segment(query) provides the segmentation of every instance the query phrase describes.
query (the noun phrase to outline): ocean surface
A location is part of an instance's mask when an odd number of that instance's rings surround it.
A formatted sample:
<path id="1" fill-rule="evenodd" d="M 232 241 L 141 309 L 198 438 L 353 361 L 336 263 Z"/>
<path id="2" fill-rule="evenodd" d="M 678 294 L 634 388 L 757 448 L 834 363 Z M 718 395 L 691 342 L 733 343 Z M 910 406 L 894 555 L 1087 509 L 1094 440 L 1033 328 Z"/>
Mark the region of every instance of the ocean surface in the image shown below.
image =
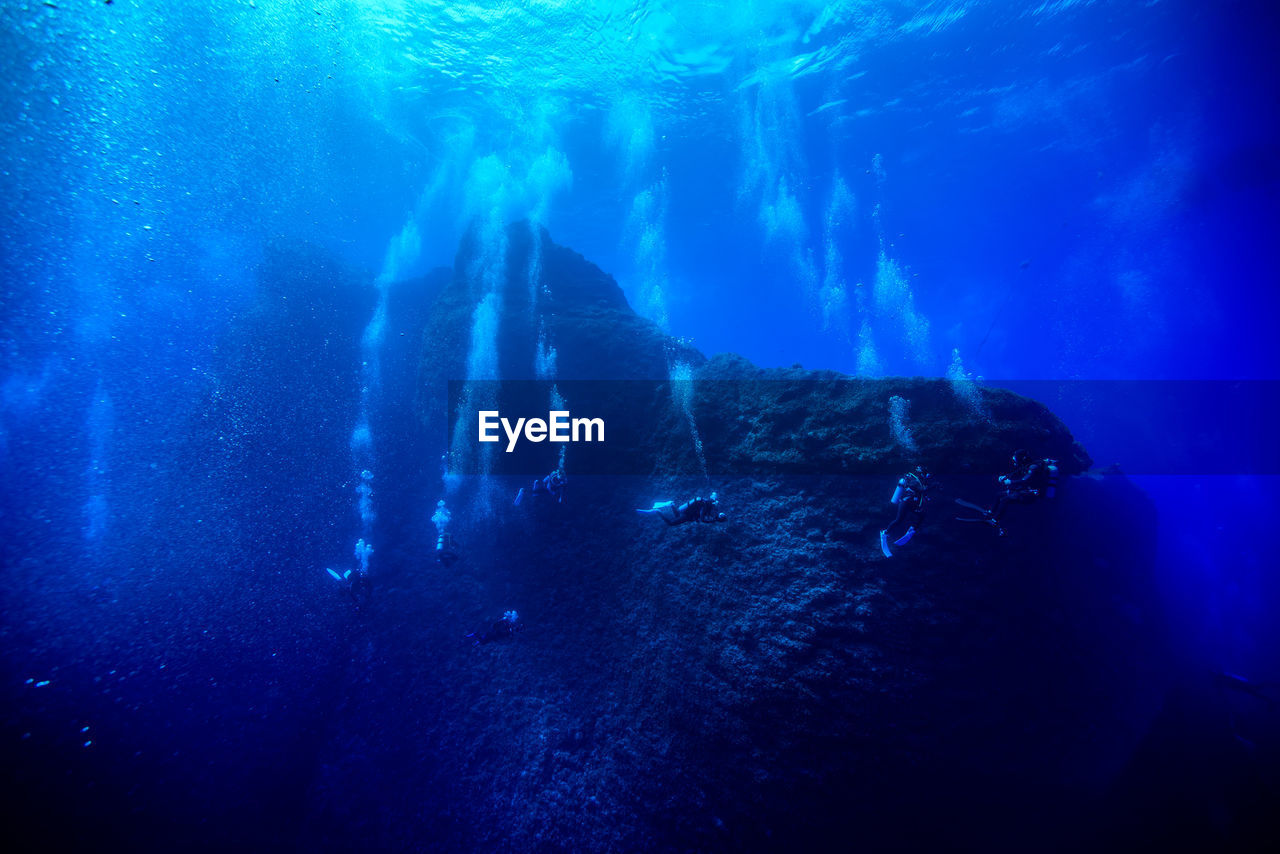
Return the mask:
<path id="1" fill-rule="evenodd" d="M 1277 418 L 1280 403 L 1280 5 L 1268 2 L 753 0 L 749 2 L 213 0 L 6 3 L 0 18 L 0 731 L 6 832 L 24 850 L 733 850 L 942 848 L 1263 850 L 1279 839 L 1280 665 Z M 786 496 L 837 494 L 831 486 L 745 485 L 768 444 L 734 444 L 690 384 L 722 352 L 802 383 L 841 373 L 905 396 L 898 378 L 939 378 L 954 390 L 1013 389 L 1052 410 L 1093 462 L 1137 489 L 1058 536 L 1132 556 L 1127 537 L 1150 544 L 1139 597 L 1120 558 L 1095 559 L 1061 618 L 1062 638 L 1128 607 L 1105 580 L 1114 575 L 1160 627 L 1159 653 L 1117 647 L 1107 678 L 982 661 L 993 685 L 1052 682 L 1116 698 L 1131 666 L 1133 692 L 1091 721 L 1061 712 L 1062 732 L 1097 731 L 1087 767 L 948 756 L 960 679 L 915 683 L 909 652 L 894 664 L 893 703 L 860 719 L 849 662 L 789 694 L 797 668 L 854 644 L 776 629 L 811 651 L 757 672 L 748 641 L 814 579 L 752 598 L 745 565 L 766 573 L 772 562 L 741 551 L 759 536 L 782 565 L 840 527 Z M 431 422 L 433 395 L 482 409 L 489 382 L 558 379 L 572 410 L 574 380 L 657 379 L 674 384 L 672 444 L 644 451 L 688 466 L 596 471 L 550 449 L 536 474 L 565 466 L 565 500 L 512 508 L 515 475 L 460 463 L 470 428 Z M 680 500 L 719 488 L 731 510 L 725 526 L 653 528 L 633 500 Z M 897 428 L 866 517 L 886 512 L 900 461 L 945 467 L 979 439 L 919 448 Z M 991 543 L 921 530 L 922 549 L 881 567 L 981 568 Z M 911 584 L 912 638 L 951 618 L 947 582 L 927 573 Z M 878 519 L 848 541 L 849 569 L 831 596 L 854 596 L 878 554 Z M 572 336 L 626 342 L 641 327 L 654 349 L 573 364 Z M 536 355 L 510 370 L 517 281 L 526 282 Z M 1026 700 L 1018 725 L 1056 757 L 1058 710 Z M 1037 541 L 1012 529 L 1004 569 L 1042 571 Z M 860 814 L 855 778 L 866 768 L 886 770 L 884 801 Z M 473 646 L 510 609 L 524 619 L 516 636 Z M 791 545 L 766 529 L 769 512 L 810 530 Z M 999 469 L 974 471 L 966 496 L 991 497 Z M 839 621 L 818 596 L 791 621 Z M 779 721 L 832 720 L 774 741 Z M 949 492 L 929 512 L 938 527 L 956 517 Z M 1096 663 L 1119 634 L 1079 641 Z M 984 638 L 1004 637 L 1012 624 L 983 613 Z M 889 633 L 857 642 L 869 649 L 912 645 Z M 458 562 L 437 559 L 444 533 L 457 538 Z M 1005 810 L 964 807 L 967 787 Z M 651 354 L 663 377 L 631 371 Z M 997 732 L 992 757 L 1018 752 Z M 710 603 L 742 607 L 737 624 Z"/>

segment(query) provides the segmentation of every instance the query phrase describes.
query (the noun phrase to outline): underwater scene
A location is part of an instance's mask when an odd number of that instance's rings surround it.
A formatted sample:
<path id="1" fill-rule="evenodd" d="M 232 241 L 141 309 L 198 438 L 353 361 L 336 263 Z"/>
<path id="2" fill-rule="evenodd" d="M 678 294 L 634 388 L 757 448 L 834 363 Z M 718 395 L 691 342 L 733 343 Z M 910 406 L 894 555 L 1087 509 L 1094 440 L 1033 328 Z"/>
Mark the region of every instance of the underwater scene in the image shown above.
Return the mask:
<path id="1" fill-rule="evenodd" d="M 265 852 L 1280 851 L 1280 418 L 1280 5 L 1268 0 L 472 0 L 15 0 L 0 7 L 0 806 L 5 851 Z"/>

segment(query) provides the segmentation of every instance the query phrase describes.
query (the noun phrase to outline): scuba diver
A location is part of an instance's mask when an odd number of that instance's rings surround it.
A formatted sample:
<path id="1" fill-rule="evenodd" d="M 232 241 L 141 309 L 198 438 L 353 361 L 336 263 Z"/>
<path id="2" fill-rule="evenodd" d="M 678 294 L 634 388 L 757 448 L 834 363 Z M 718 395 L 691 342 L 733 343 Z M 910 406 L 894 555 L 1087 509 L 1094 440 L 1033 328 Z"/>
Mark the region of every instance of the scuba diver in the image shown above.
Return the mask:
<path id="1" fill-rule="evenodd" d="M 690 522 L 709 523 L 725 522 L 728 515 L 719 511 L 718 496 L 717 492 L 712 492 L 709 499 L 696 497 L 677 507 L 673 501 L 655 502 L 650 509 L 637 509 L 637 512 L 645 514 L 657 514 L 669 527 Z"/>
<path id="2" fill-rule="evenodd" d="M 372 585 L 368 577 L 367 571 L 360 568 L 350 569 L 341 574 L 331 568 L 327 568 L 328 574 L 341 584 L 344 590 L 351 598 L 358 611 L 363 604 L 367 604 L 371 597 Z"/>
<path id="3" fill-rule="evenodd" d="M 994 507 L 990 510 L 961 499 L 955 499 L 958 504 L 978 511 L 983 514 L 981 518 L 956 517 L 958 521 L 986 523 L 995 528 L 1000 536 L 1007 534 L 1001 523 L 1003 515 L 1011 504 L 1033 504 L 1042 498 L 1051 498 L 1055 496 L 1058 477 L 1057 461 L 1050 459 L 1032 459 L 1026 450 L 1018 449 L 1012 455 L 1013 471 L 997 479 L 1003 490 Z"/>
<path id="4" fill-rule="evenodd" d="M 889 545 L 893 530 L 910 515 L 912 521 L 906 521 L 907 529 L 900 537 L 893 541 L 893 545 L 904 546 L 910 541 L 916 532 L 916 526 L 922 522 L 924 507 L 930 476 L 924 466 L 918 466 L 899 479 L 891 500 L 897 507 L 895 518 L 879 535 L 882 552 L 886 557 L 894 557 Z"/>
<path id="5" fill-rule="evenodd" d="M 465 637 L 474 641 L 474 645 L 478 646 L 497 641 L 512 639 L 515 633 L 523 629 L 523 624 L 519 622 L 518 613 L 514 610 L 507 610 L 502 618 L 495 622 L 489 632 L 472 632 Z"/>
<path id="6" fill-rule="evenodd" d="M 544 478 L 534 481 L 529 492 L 533 497 L 546 496 L 555 498 L 559 504 L 563 501 L 564 488 L 567 483 L 567 478 L 562 469 L 558 468 Z M 513 504 L 519 507 L 526 493 L 526 488 L 520 488 Z"/>
<path id="7" fill-rule="evenodd" d="M 367 603 L 371 596 L 372 584 L 369 578 L 369 560 L 374 551 L 373 547 L 362 538 L 356 543 L 354 554 L 359 565 L 354 569 L 350 569 L 341 574 L 331 568 L 326 569 L 329 575 L 342 584 L 352 599 L 358 611 L 362 603 Z"/>
<path id="8" fill-rule="evenodd" d="M 451 533 L 447 530 L 451 519 L 451 514 L 446 505 L 446 501 L 442 499 L 437 502 L 437 507 L 432 519 L 437 531 L 436 550 L 436 560 L 447 568 L 458 558 Z"/>

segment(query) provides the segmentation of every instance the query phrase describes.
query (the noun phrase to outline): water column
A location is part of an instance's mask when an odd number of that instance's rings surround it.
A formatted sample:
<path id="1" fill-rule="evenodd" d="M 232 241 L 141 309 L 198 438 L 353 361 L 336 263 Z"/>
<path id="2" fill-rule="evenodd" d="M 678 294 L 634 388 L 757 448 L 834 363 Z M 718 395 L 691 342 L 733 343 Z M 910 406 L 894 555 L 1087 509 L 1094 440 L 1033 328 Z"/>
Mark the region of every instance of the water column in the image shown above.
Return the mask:
<path id="1" fill-rule="evenodd" d="M 377 299 L 373 313 L 361 337 L 361 384 L 359 409 L 350 440 L 350 445 L 356 481 L 356 509 L 360 520 L 359 537 L 354 552 L 359 573 L 367 573 L 372 552 L 373 526 L 376 516 L 373 499 L 376 468 L 375 442 L 371 422 L 381 391 L 381 351 L 386 329 L 390 287 L 416 263 L 421 251 L 421 238 L 415 222 L 411 218 L 388 246 L 381 271 L 374 281 L 377 292 Z"/>
<path id="2" fill-rule="evenodd" d="M 530 315 L 537 317 L 538 332 L 534 360 L 534 374 L 540 379 L 554 380 L 557 373 L 557 352 L 547 326 L 546 317 L 540 309 L 541 296 L 549 296 L 549 289 L 542 275 L 542 227 L 538 220 L 531 218 L 529 222 L 530 236 L 530 245 L 527 277 Z"/>
<path id="3" fill-rule="evenodd" d="M 991 421 L 991 414 L 982 397 L 979 384 L 982 378 L 966 370 L 962 362 L 959 349 L 955 347 L 952 352 L 952 359 L 945 374 L 952 391 L 964 404 L 974 418 L 979 421 Z"/>
<path id="4" fill-rule="evenodd" d="M 468 349 L 465 384 L 452 433 L 450 460 L 453 468 L 478 474 L 474 508 L 480 516 L 492 515 L 496 497 L 491 474 L 495 445 L 474 449 L 475 411 L 498 408 L 493 384 L 500 379 L 499 340 L 508 274 L 509 239 L 505 226 L 510 217 L 523 215 L 529 220 L 530 248 L 526 278 L 531 312 L 537 313 L 537 304 L 545 289 L 542 273 L 542 228 L 555 195 L 572 184 L 572 173 L 564 154 L 549 144 L 539 155 L 529 157 L 523 177 L 514 174 L 508 161 L 519 158 L 489 155 L 473 162 L 466 181 L 464 209 L 473 251 L 465 272 L 470 293 L 475 301 Z M 555 376 L 555 351 L 544 323 L 539 322 L 539 348 L 535 356 L 535 372 L 540 376 Z M 461 480 L 448 476 L 445 484 L 450 491 L 457 491 Z"/>
<path id="5" fill-rule="evenodd" d="M 86 430 L 89 439 L 90 459 L 85 474 L 87 500 L 84 506 L 84 539 L 91 548 L 100 543 L 108 525 L 109 513 L 107 497 L 109 441 L 114 425 L 114 410 L 110 395 L 105 390 L 100 379 L 95 390 L 86 418 Z"/>
<path id="6" fill-rule="evenodd" d="M 691 365 L 678 359 L 669 359 L 668 363 L 673 399 L 684 414 L 688 425 L 701 472 L 709 485 L 710 481 L 703 445 L 696 422 L 693 406 L 694 383 Z"/>
<path id="7" fill-rule="evenodd" d="M 550 410 L 565 410 L 567 405 L 554 382 L 558 374 L 557 353 L 554 340 L 554 331 L 549 328 L 546 316 L 541 307 L 542 297 L 550 297 L 550 291 L 543 275 L 542 259 L 543 251 L 542 232 L 554 195 L 572 185 L 572 172 L 564 155 L 554 147 L 550 147 L 530 166 L 528 182 L 533 201 L 529 217 L 531 237 L 528 278 L 529 312 L 538 319 L 538 336 L 534 358 L 535 377 L 553 382 L 549 395 Z M 556 468 L 563 471 L 565 467 L 567 443 L 560 443 Z"/>
<path id="8" fill-rule="evenodd" d="M 653 186 L 635 195 L 626 231 L 632 237 L 635 266 L 641 280 L 640 303 L 643 309 L 664 331 L 668 331 L 669 321 L 666 303 L 666 291 L 668 279 L 665 227 L 667 200 L 666 174 L 664 169 L 661 179 Z M 693 402 L 694 387 L 692 366 L 668 348 L 666 356 L 673 401 L 685 416 L 703 477 L 709 479 L 703 446 L 694 415 Z"/>
<path id="9" fill-rule="evenodd" d="M 670 327 L 666 296 L 669 279 L 665 230 L 668 202 L 668 177 L 666 169 L 651 169 L 655 135 L 652 113 L 639 98 L 622 99 L 609 114 L 605 129 L 607 141 L 614 150 L 621 167 L 621 178 L 625 185 L 644 184 L 646 174 L 658 173 L 647 185 L 635 192 L 623 232 L 623 242 L 630 245 L 633 261 L 633 274 L 637 281 L 637 308 L 665 331 Z M 666 357 L 673 402 L 685 416 L 702 473 L 709 480 L 703 445 L 694 415 L 692 367 L 669 348 Z"/>
<path id="10" fill-rule="evenodd" d="M 762 63 L 751 88 L 743 92 L 741 136 L 740 140 L 743 169 L 739 193 L 740 200 L 756 199 L 758 220 L 769 256 L 779 261 L 811 309 L 820 308 L 823 297 L 818 267 L 811 244 L 811 231 L 805 215 L 803 194 L 810 173 L 804 151 L 805 131 L 792 81 L 789 75 L 777 72 L 773 57 L 760 57 Z"/>
<path id="11" fill-rule="evenodd" d="M 841 340 L 855 351 L 856 374 L 863 377 L 880 376 L 882 372 L 874 341 L 867 302 L 866 289 L 859 284 L 855 287 L 851 304 L 844 271 L 844 258 L 840 248 L 841 241 L 851 232 L 856 212 L 855 200 L 842 176 L 837 173 L 833 182 L 824 223 L 824 272 L 820 298 L 822 306 L 824 329 L 839 336 Z M 855 338 L 853 320 L 855 316 L 861 321 Z"/>
<path id="12" fill-rule="evenodd" d="M 919 365 L 927 364 L 929 357 L 929 324 L 927 319 L 915 309 L 913 293 L 905 273 L 889 252 L 892 247 L 886 238 L 882 217 L 882 200 L 886 174 L 881 154 L 873 156 L 873 168 L 879 197 L 872 212 L 872 217 L 879 246 L 875 279 L 872 291 L 872 302 L 877 316 L 884 322 L 897 328 L 906 356 Z"/>
<path id="13" fill-rule="evenodd" d="M 456 468 L 478 475 L 474 508 L 478 516 L 490 516 L 494 505 L 494 488 L 490 477 L 493 446 L 485 444 L 477 450 L 474 436 L 476 411 L 498 407 L 493 385 L 500 377 L 498 343 L 507 270 L 508 239 L 504 226 L 507 168 L 498 158 L 491 155 L 474 163 L 468 181 L 468 193 L 477 200 L 471 205 L 476 214 L 471 228 L 472 256 L 465 270 L 469 291 L 477 298 L 472 315 L 466 367 L 466 380 L 452 433 L 451 460 Z M 445 486 L 450 490 L 457 490 L 461 482 L 457 477 L 448 477 Z"/>
<path id="14" fill-rule="evenodd" d="M 665 171 L 663 176 L 651 186 L 639 192 L 634 196 L 623 235 L 632 245 L 634 271 L 639 284 L 637 308 L 666 332 L 669 324 L 666 296 L 668 277 L 665 226 L 667 207 L 667 185 Z"/>
<path id="15" fill-rule="evenodd" d="M 549 407 L 551 411 L 562 411 L 567 409 L 567 404 L 554 381 L 557 377 L 557 353 L 553 340 L 547 330 L 546 318 L 538 308 L 538 296 L 550 294 L 545 282 L 541 280 L 540 235 L 541 230 L 537 223 L 531 222 L 531 226 L 538 237 L 535 238 L 538 255 L 530 260 L 530 278 L 531 312 L 537 313 L 539 330 L 534 363 L 535 374 L 538 379 L 552 381 L 549 396 Z M 559 443 L 557 467 L 561 472 L 565 471 L 566 452 L 568 443 Z"/>

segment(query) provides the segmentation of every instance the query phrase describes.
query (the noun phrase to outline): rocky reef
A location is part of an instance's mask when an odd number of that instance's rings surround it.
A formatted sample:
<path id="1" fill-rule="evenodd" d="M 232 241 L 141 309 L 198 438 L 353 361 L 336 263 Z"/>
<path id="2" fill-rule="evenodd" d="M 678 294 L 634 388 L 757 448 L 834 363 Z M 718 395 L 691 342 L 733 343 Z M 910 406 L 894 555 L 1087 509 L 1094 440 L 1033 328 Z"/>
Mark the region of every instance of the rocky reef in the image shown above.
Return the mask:
<path id="1" fill-rule="evenodd" d="M 414 685 L 364 702 L 349 727 L 368 716 L 401 728 L 415 721 L 416 758 L 397 765 L 406 799 L 430 791 L 451 822 L 423 818 L 434 835 L 459 847 L 530 844 L 559 850 L 764 849 L 856 837 L 872 847 L 920 844 L 1065 847 L 1089 835 L 1080 811 L 1102 794 L 1153 713 L 1163 679 L 1162 624 L 1151 582 L 1156 519 L 1144 496 L 1120 474 L 1086 473 L 1089 458 L 1045 405 L 998 389 L 963 388 L 934 379 L 857 380 L 831 372 L 758 368 L 736 356 L 706 357 L 631 312 L 615 281 L 575 253 L 520 224 L 509 228 L 498 348 L 504 378 L 532 378 L 539 348 L 554 343 L 559 380 L 667 380 L 672 364 L 685 364 L 693 381 L 690 405 L 710 475 L 701 475 L 684 406 L 671 395 L 617 402 L 617 384 L 572 383 L 574 410 L 629 410 L 631 426 L 610 435 L 611 477 L 595 477 L 587 448 L 568 450 L 569 493 L 564 503 L 474 508 L 457 519 L 464 560 L 446 571 L 427 562 L 400 581 L 416 593 L 377 606 L 418 627 L 394 642 L 379 625 L 387 684 Z M 463 244 L 453 276 L 429 312 L 415 399 L 427 434 L 447 432 L 446 382 L 463 377 L 477 292 L 470 276 L 475 245 Z M 1011 511 L 1005 539 L 985 526 L 956 524 L 953 497 L 990 502 L 994 479 L 1014 446 L 1057 458 L 1068 476 L 1055 501 Z M 940 473 L 925 527 L 892 561 L 878 550 L 896 473 L 918 461 Z M 728 523 L 674 528 L 634 512 L 656 500 L 685 498 L 718 489 Z M 518 607 L 528 628 L 513 643 L 473 649 L 457 643 L 458 620 L 477 622 Z M 335 755 L 334 791 L 371 780 L 393 756 L 379 752 L 355 763 Z M 909 401 L 909 446 L 891 424 L 894 397 Z M 531 298 L 526 269 L 535 246 L 543 269 L 543 289 Z M 460 507 L 477 480 L 464 477 Z M 506 497 L 526 481 L 503 480 Z M 555 452 L 540 447 L 547 468 Z"/>

